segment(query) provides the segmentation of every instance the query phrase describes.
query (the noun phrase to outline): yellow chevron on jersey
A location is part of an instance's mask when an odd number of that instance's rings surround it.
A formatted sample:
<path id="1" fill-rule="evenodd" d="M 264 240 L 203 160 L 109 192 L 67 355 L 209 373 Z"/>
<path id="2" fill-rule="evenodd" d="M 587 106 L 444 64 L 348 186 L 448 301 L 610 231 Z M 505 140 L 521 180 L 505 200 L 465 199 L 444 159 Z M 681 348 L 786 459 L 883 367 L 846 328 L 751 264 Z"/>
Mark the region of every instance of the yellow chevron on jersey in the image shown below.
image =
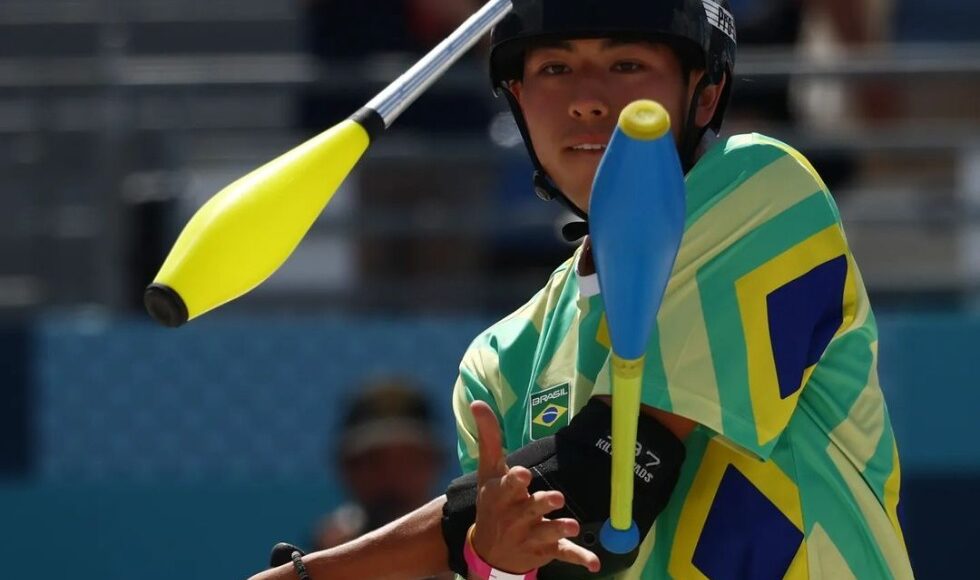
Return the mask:
<path id="1" fill-rule="evenodd" d="M 736 292 L 745 333 L 751 401 L 757 424 L 758 445 L 765 446 L 780 434 L 796 407 L 797 400 L 816 363 L 805 366 L 799 380 L 790 385 L 780 385 L 769 325 L 759 325 L 758 320 L 769 320 L 768 299 L 772 293 L 835 259 L 847 259 L 847 249 L 838 225 L 834 224 L 769 261 L 736 281 Z M 845 266 L 844 292 L 841 296 L 843 312 L 839 326 L 833 330 L 833 334 L 850 327 L 855 317 L 857 297 L 853 273 L 854 269 Z"/>
<path id="2" fill-rule="evenodd" d="M 728 518 L 729 533 L 725 537 L 736 535 L 748 536 L 765 527 L 765 522 L 774 521 L 770 530 L 778 530 L 779 536 L 769 540 L 775 542 L 790 542 L 793 548 L 780 554 L 787 560 L 785 578 L 806 578 L 806 544 L 803 540 L 803 518 L 799 490 L 795 482 L 772 461 L 758 461 L 715 436 L 709 440 L 693 483 L 682 507 L 671 556 L 669 569 L 672 576 L 678 578 L 707 579 L 703 569 L 709 566 L 699 562 L 699 551 L 717 549 L 705 543 L 714 541 L 714 536 L 705 535 L 705 529 L 719 521 L 718 512 L 726 510 L 737 510 L 739 517 Z"/>

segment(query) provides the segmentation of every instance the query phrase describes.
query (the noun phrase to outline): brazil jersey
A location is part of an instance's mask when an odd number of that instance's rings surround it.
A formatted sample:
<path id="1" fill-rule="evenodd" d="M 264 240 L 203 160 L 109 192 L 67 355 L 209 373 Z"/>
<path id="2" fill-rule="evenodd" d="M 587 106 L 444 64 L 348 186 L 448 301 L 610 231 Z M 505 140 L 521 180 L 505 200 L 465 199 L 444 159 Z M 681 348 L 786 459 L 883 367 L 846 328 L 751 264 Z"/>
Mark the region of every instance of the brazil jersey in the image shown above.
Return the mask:
<path id="1" fill-rule="evenodd" d="M 900 471 L 897 448 L 876 370 L 878 343 L 876 325 L 859 272 L 846 241 L 835 204 L 821 179 L 801 154 L 779 142 L 754 133 L 719 141 L 687 176 L 687 212 L 683 239 L 647 350 L 642 393 L 643 403 L 699 423 L 686 442 L 687 456 L 671 500 L 644 541 L 636 564 L 618 578 L 739 579 L 797 578 L 864 579 L 913 577 L 898 517 Z M 465 472 L 477 466 L 476 428 L 468 407 L 472 400 L 486 400 L 497 413 L 508 453 L 557 431 L 594 395 L 610 393 L 609 338 L 596 276 L 578 276 L 576 267 L 581 247 L 529 302 L 479 336 L 464 355 L 454 393 L 459 458 Z"/>

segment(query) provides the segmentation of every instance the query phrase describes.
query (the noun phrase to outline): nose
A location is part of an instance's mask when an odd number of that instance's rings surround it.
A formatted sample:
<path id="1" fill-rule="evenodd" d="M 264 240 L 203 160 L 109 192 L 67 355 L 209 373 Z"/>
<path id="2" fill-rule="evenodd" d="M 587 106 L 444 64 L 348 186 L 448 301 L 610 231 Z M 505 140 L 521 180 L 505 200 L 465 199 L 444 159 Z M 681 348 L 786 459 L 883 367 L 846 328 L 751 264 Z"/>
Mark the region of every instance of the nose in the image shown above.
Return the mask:
<path id="1" fill-rule="evenodd" d="M 589 119 L 596 120 L 604 118 L 609 115 L 609 106 L 602 100 L 593 96 L 585 96 L 574 99 L 569 106 L 569 113 L 571 117 L 578 119 Z"/>

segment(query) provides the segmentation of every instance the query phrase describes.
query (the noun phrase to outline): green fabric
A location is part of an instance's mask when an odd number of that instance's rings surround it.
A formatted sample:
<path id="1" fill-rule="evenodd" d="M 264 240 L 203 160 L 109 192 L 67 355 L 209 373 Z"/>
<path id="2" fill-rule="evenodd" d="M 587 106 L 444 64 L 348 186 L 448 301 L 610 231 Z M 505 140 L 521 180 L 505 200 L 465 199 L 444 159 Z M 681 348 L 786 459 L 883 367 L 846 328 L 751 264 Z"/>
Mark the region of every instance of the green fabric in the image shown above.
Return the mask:
<path id="1" fill-rule="evenodd" d="M 843 234 L 836 205 L 807 161 L 788 146 L 760 135 L 742 135 L 720 143 L 703 158 L 688 177 L 688 208 L 685 235 L 649 346 L 643 384 L 643 404 L 689 418 L 700 425 L 686 442 L 688 454 L 678 485 L 635 566 L 620 578 L 703 578 L 720 561 L 734 577 L 753 577 L 761 568 L 752 560 L 755 538 L 765 538 L 764 519 L 738 512 L 745 507 L 716 502 L 716 494 L 759 493 L 758 508 L 800 532 L 802 540 L 780 571 L 786 577 L 911 578 L 911 569 L 893 507 L 897 504 L 899 465 L 894 459 L 894 439 L 876 374 L 877 332 L 861 279 Z M 568 383 L 572 417 L 592 395 L 609 393 L 609 347 L 600 295 L 585 296 L 575 268 L 581 249 L 555 272 L 544 288 L 527 304 L 476 339 L 464 357 L 454 397 L 461 465 L 466 472 L 477 467 L 476 429 L 467 406 L 474 399 L 486 400 L 498 411 L 508 452 L 531 441 L 531 396 Z M 847 281 L 844 292 L 830 287 L 814 290 L 839 306 L 844 318 L 814 366 L 797 369 L 807 380 L 787 398 L 775 389 L 776 365 L 767 306 L 770 293 L 808 276 L 818 267 L 846 258 Z M 799 340 L 811 341 L 810 329 L 801 325 Z M 718 542 L 719 528 L 731 535 L 731 542 Z M 764 315 L 745 318 L 755 308 Z"/>

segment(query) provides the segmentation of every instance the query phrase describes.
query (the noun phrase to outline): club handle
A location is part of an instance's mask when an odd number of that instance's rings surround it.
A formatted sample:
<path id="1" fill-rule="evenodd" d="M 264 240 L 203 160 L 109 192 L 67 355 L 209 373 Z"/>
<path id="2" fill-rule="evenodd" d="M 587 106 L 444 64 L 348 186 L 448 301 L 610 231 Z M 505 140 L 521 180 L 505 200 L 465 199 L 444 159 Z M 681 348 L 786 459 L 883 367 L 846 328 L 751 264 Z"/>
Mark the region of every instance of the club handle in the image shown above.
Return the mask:
<path id="1" fill-rule="evenodd" d="M 398 116 L 437 80 L 453 64 L 496 24 L 506 16 L 513 8 L 512 0 L 491 0 L 467 20 L 455 31 L 368 103 L 366 107 L 378 113 L 383 121 L 386 128 L 391 126 Z"/>
<path id="2" fill-rule="evenodd" d="M 613 353 L 612 358 L 612 458 L 610 513 L 611 525 L 618 530 L 628 530 L 632 524 L 632 507 L 634 491 L 634 467 L 636 459 L 636 442 L 640 407 L 642 374 L 644 363 L 644 356 L 637 359 L 624 359 Z"/>

